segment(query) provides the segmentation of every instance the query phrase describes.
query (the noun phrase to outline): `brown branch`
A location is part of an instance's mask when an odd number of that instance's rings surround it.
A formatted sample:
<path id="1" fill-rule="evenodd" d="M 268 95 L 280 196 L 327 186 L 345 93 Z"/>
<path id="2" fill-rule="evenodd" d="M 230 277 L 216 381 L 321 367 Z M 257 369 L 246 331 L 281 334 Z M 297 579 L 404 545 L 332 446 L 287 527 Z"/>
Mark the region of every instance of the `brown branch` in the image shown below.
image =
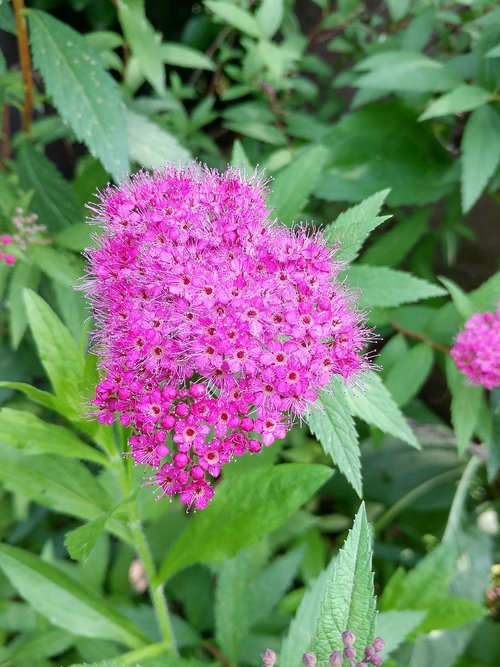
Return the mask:
<path id="1" fill-rule="evenodd" d="M 24 4 L 24 0 L 13 0 L 13 5 L 15 16 L 17 32 L 18 49 L 22 73 L 24 93 L 24 98 L 22 118 L 22 129 L 24 133 L 29 134 L 31 126 L 32 113 L 33 107 L 33 80 L 30 54 L 25 16 L 26 9 Z"/>
<path id="2" fill-rule="evenodd" d="M 450 351 L 448 347 L 432 340 L 426 337 L 424 334 L 410 330 L 394 321 L 390 321 L 389 324 L 397 331 L 405 336 L 419 340 L 427 344 L 435 349 L 448 355 Z"/>
<path id="3" fill-rule="evenodd" d="M 232 667 L 228 659 L 222 651 L 209 641 L 203 641 L 203 647 L 206 651 L 212 655 L 218 660 L 219 660 L 224 667 Z"/>

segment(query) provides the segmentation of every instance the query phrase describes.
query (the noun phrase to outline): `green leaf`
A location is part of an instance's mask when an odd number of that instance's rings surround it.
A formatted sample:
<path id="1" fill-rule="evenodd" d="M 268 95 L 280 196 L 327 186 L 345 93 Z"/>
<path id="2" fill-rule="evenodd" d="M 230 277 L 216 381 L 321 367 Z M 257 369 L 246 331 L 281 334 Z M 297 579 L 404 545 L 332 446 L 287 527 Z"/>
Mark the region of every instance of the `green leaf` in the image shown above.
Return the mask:
<path id="1" fill-rule="evenodd" d="M 486 58 L 500 58 L 500 43 L 499 45 L 492 47 L 485 55 Z"/>
<path id="2" fill-rule="evenodd" d="M 339 249 L 336 258 L 342 261 L 353 261 L 358 255 L 363 244 L 371 232 L 391 216 L 379 216 L 380 210 L 390 191 L 386 189 L 379 192 L 366 199 L 357 205 L 340 214 L 335 221 L 325 228 L 325 237 L 328 243 L 332 244 L 339 243 Z"/>
<path id="3" fill-rule="evenodd" d="M 78 223 L 58 233 L 54 238 L 54 242 L 60 247 L 78 252 L 81 252 L 91 244 L 91 233 L 97 230 L 87 223 Z"/>
<path id="4" fill-rule="evenodd" d="M 467 121 L 463 135 L 461 147 L 462 153 L 461 162 L 462 170 L 461 183 L 462 207 L 464 212 L 470 210 L 480 195 L 495 170 L 500 158 L 500 116 L 492 106 L 486 105 L 473 112 Z"/>
<path id="5" fill-rule="evenodd" d="M 22 261 L 18 261 L 12 269 L 12 274 L 7 293 L 7 301 L 9 313 L 10 335 L 12 347 L 17 349 L 24 335 L 28 323 L 27 316 L 22 295 L 25 288 L 36 290 L 38 286 L 40 278 L 40 270 L 28 262 Z"/>
<path id="6" fill-rule="evenodd" d="M 320 613 L 321 605 L 324 598 L 327 586 L 331 578 L 334 568 L 335 560 L 333 559 L 327 569 L 320 574 L 304 595 L 294 618 L 291 623 L 287 636 L 283 640 L 279 654 L 281 663 L 289 667 L 299 666 L 302 655 L 309 649 L 312 637 L 316 629 Z"/>
<path id="7" fill-rule="evenodd" d="M 458 312 L 464 320 L 467 320 L 475 311 L 474 307 L 466 293 L 455 283 L 450 279 L 443 277 L 439 277 L 439 279 L 444 285 L 448 291 Z"/>
<path id="8" fill-rule="evenodd" d="M 49 409 L 59 412 L 64 415 L 65 413 L 66 406 L 62 405 L 53 394 L 39 389 L 29 384 L 21 382 L 4 381 L 0 381 L 0 387 L 20 391 L 29 399 Z"/>
<path id="9" fill-rule="evenodd" d="M 131 647 L 141 646 L 150 641 L 129 620 L 104 600 L 57 567 L 24 550 L 4 544 L 0 546 L 0 566 L 20 595 L 38 612 L 50 620 L 52 624 L 81 636 L 110 639 Z"/>
<path id="10" fill-rule="evenodd" d="M 130 155 L 131 159 L 148 168 L 162 169 L 167 161 L 179 165 L 185 164 L 192 159 L 188 150 L 181 145 L 174 136 L 144 116 L 131 111 L 127 109 L 127 137 Z"/>
<path id="11" fill-rule="evenodd" d="M 232 27 L 252 37 L 261 37 L 263 33 L 258 22 L 251 13 L 242 8 L 223 0 L 205 0 L 204 4 L 213 14 L 223 22 Z"/>
<path id="12" fill-rule="evenodd" d="M 481 386 L 470 384 L 464 375 L 459 372 L 453 359 L 450 357 L 446 359 L 446 371 L 449 387 L 452 394 L 451 409 L 451 419 L 457 442 L 458 453 L 463 454 L 469 445 L 477 423 L 480 413 L 481 401 L 484 391 Z"/>
<path id="13" fill-rule="evenodd" d="M 38 223 L 45 225 L 50 232 L 58 231 L 84 219 L 84 213 L 71 186 L 62 176 L 51 161 L 25 140 L 17 150 L 16 163 L 21 187 L 25 190 L 33 190 L 33 197 L 29 208 L 38 215 Z"/>
<path id="14" fill-rule="evenodd" d="M 306 204 L 309 196 L 312 191 L 321 172 L 327 156 L 327 150 L 321 146 L 314 146 L 305 150 L 296 156 L 290 164 L 280 171 L 274 180 L 268 198 L 269 207 L 274 208 L 277 216 L 281 221 L 288 225 L 295 221 Z"/>
<path id="15" fill-rule="evenodd" d="M 347 281 L 350 287 L 361 289 L 361 295 L 358 301 L 359 305 L 373 307 L 392 307 L 446 294 L 445 290 L 421 278 L 417 278 L 409 273 L 396 270 L 386 267 L 373 267 L 366 265 L 356 265 L 349 268 L 347 276 Z"/>
<path id="16" fill-rule="evenodd" d="M 320 615 L 312 645 L 319 662 L 326 661 L 333 650 L 343 652 L 342 634 L 347 628 L 353 631 L 359 646 L 366 646 L 373 640 L 375 632 L 376 612 L 376 601 L 373 592 L 373 575 L 371 567 L 372 554 L 371 533 L 367 520 L 364 505 L 362 505 L 345 542 L 336 559 L 321 606 Z"/>
<path id="17" fill-rule="evenodd" d="M 66 254 L 51 247 L 38 245 L 34 245 L 27 249 L 26 256 L 30 260 L 51 279 L 67 287 L 74 288 L 84 269 L 77 267 L 74 256 L 70 259 Z"/>
<path id="18" fill-rule="evenodd" d="M 249 174 L 253 172 L 254 168 L 251 163 L 246 153 L 240 140 L 235 140 L 232 149 L 231 162 L 231 166 L 235 167 L 241 170 L 245 173 Z"/>
<path id="19" fill-rule="evenodd" d="M 487 103 L 491 96 L 491 93 L 483 88 L 474 85 L 462 84 L 453 90 L 432 101 L 418 119 L 421 121 L 450 114 L 455 114 L 476 109 Z"/>
<path id="20" fill-rule="evenodd" d="M 394 611 L 380 612 L 377 616 L 376 631 L 377 635 L 383 637 L 385 644 L 383 655 L 388 655 L 398 648 L 413 630 L 418 627 L 426 615 L 425 611 Z"/>
<path id="21" fill-rule="evenodd" d="M 3 662 L 16 665 L 39 663 L 43 658 L 47 658 L 61 654 L 67 651 L 74 643 L 74 635 L 57 628 L 47 628 L 21 638 L 21 641 L 13 642 L 0 653 Z"/>
<path id="22" fill-rule="evenodd" d="M 104 530 L 109 514 L 103 514 L 103 515 L 77 528 L 70 531 L 66 534 L 64 543 L 70 556 L 75 560 L 84 561 L 88 558 L 95 547 Z"/>
<path id="23" fill-rule="evenodd" d="M 117 4 L 119 20 L 127 42 L 130 46 L 133 54 L 137 59 L 143 75 L 151 84 L 157 93 L 161 96 L 165 90 L 165 76 L 160 45 L 161 40 L 157 38 L 156 32 L 146 17 L 144 0 L 118 0 Z"/>
<path id="24" fill-rule="evenodd" d="M 108 461 L 99 451 L 88 445 L 66 428 L 46 422 L 29 412 L 4 407 L 0 409 L 0 439 L 19 450 L 27 454 L 56 454 L 63 457 L 76 458 L 93 461 L 102 465 L 107 465 Z"/>
<path id="25" fill-rule="evenodd" d="M 367 371 L 360 378 L 360 388 L 347 385 L 344 390 L 348 405 L 354 415 L 379 428 L 383 431 L 403 440 L 414 447 L 419 448 L 419 444 L 401 412 L 379 376 L 374 371 Z"/>
<path id="26" fill-rule="evenodd" d="M 330 454 L 335 463 L 359 496 L 362 497 L 362 480 L 361 473 L 360 452 L 357 433 L 352 415 L 343 392 L 340 380 L 335 379 L 327 392 L 321 391 L 316 403 L 318 409 L 312 412 L 308 420 L 309 426 L 312 432 L 316 436 L 326 453 Z"/>
<path id="27" fill-rule="evenodd" d="M 427 379 L 433 367 L 434 356 L 432 348 L 428 345 L 421 343 L 411 348 L 409 352 L 402 356 L 389 372 L 385 380 L 387 388 L 394 398 L 398 406 L 403 406 L 412 398 L 417 394 Z"/>
<path id="28" fill-rule="evenodd" d="M 444 630 L 462 626 L 474 622 L 487 615 L 487 611 L 485 607 L 471 600 L 447 596 L 435 600 L 429 605 L 427 614 L 425 618 L 417 628 L 417 633 L 428 633 L 434 630 Z"/>
<path id="29" fill-rule="evenodd" d="M 399 50 L 395 51 L 388 51 L 371 56 L 359 63 L 355 68 L 361 70 L 370 70 L 367 74 L 360 76 L 356 81 L 356 85 L 361 88 L 370 88 L 391 91 L 425 92 L 449 90 L 460 83 L 460 79 L 456 73 L 445 65 L 422 54 L 415 52 Z"/>
<path id="30" fill-rule="evenodd" d="M 416 211 L 377 238 L 362 255 L 361 262 L 373 266 L 378 266 L 382 265 L 392 267 L 397 266 L 401 262 L 420 240 L 427 230 L 429 217 L 429 211 L 424 209 Z"/>
<path id="31" fill-rule="evenodd" d="M 186 45 L 175 42 L 163 42 L 160 47 L 160 53 L 162 61 L 167 64 L 187 68 L 207 70 L 211 71 L 215 70 L 215 64 L 206 54 Z"/>
<path id="32" fill-rule="evenodd" d="M 120 96 L 117 84 L 104 68 L 82 35 L 60 21 L 41 11 L 30 9 L 29 16 L 31 43 L 35 67 L 41 72 L 48 92 L 61 116 L 73 130 L 78 139 L 86 144 L 92 154 L 99 158 L 104 166 L 116 180 L 120 180 L 129 170 L 126 144 L 123 139 L 126 133 L 124 106 Z"/>
<path id="33" fill-rule="evenodd" d="M 262 32 L 266 37 L 271 38 L 278 30 L 282 22 L 284 14 L 284 0 L 262 0 L 256 12 L 255 16 L 260 26 Z"/>
<path id="34" fill-rule="evenodd" d="M 495 310 L 500 299 L 500 272 L 497 272 L 476 289 L 468 294 L 468 296 L 476 311 Z"/>
<path id="35" fill-rule="evenodd" d="M 218 487 L 216 495 L 210 507 L 192 517 L 186 529 L 167 555 L 160 572 L 161 581 L 168 578 L 175 572 L 192 563 L 222 560 L 233 555 L 244 546 L 254 543 L 281 525 L 328 480 L 332 473 L 330 469 L 322 465 L 285 464 L 271 468 L 257 469 L 227 479 Z"/>
<path id="36" fill-rule="evenodd" d="M 40 359 L 45 369 L 57 396 L 65 401 L 75 412 L 79 412 L 80 406 L 80 393 L 79 386 L 84 374 L 84 359 L 70 333 L 43 299 L 30 290 L 25 290 L 24 297 L 29 324 L 33 334 Z"/>

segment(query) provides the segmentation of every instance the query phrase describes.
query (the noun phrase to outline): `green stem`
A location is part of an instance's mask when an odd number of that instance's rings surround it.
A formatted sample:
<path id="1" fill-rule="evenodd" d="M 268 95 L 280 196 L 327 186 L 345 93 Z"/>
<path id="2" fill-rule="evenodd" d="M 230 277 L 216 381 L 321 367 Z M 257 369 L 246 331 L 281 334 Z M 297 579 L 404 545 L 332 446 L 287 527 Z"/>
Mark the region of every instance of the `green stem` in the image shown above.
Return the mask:
<path id="1" fill-rule="evenodd" d="M 478 456 L 472 456 L 468 463 L 458 484 L 457 489 L 451 507 L 442 542 L 449 542 L 455 536 L 459 526 L 469 487 L 477 471 L 484 461 Z"/>
<path id="2" fill-rule="evenodd" d="M 383 514 L 374 524 L 374 532 L 377 534 L 391 523 L 393 519 L 408 507 L 421 496 L 425 494 L 432 489 L 460 475 L 461 469 L 454 468 L 438 475 L 424 482 L 412 490 L 400 499 Z"/>
<path id="3" fill-rule="evenodd" d="M 148 542 L 145 534 L 140 516 L 140 510 L 138 494 L 134 495 L 126 504 L 129 517 L 129 523 L 138 557 L 142 563 L 148 581 L 150 597 L 154 608 L 159 628 L 161 633 L 164 652 L 171 655 L 178 655 L 172 628 L 167 604 L 161 584 L 157 584 L 157 572 Z M 133 483 L 133 477 L 130 473 L 131 467 L 124 461 L 122 449 L 118 434 L 114 428 L 113 434 L 118 456 L 110 458 L 117 473 L 124 497 L 127 498 L 131 495 Z"/>

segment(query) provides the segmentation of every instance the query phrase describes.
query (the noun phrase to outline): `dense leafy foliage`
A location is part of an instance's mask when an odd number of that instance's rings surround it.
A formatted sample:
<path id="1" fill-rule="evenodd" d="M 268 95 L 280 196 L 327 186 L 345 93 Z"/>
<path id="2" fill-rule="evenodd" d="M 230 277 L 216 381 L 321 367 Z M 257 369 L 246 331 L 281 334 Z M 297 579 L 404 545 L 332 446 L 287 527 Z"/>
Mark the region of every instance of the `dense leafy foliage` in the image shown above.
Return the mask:
<path id="1" fill-rule="evenodd" d="M 205 0 L 201 3 L 145 0 L 0 0 L 0 100 L 3 126 L 0 165 L 0 665 L 26 667 L 84 666 L 199 667 L 204 664 L 260 667 L 265 648 L 277 652 L 279 667 L 300 667 L 303 653 L 314 650 L 320 667 L 344 647 L 342 633 L 351 629 L 362 647 L 384 637 L 383 662 L 392 667 L 492 667 L 500 662 L 499 521 L 500 416 L 497 335 L 474 337 L 474 313 L 498 310 L 500 279 L 496 264 L 500 141 L 500 11 L 493 0 L 387 0 L 379 3 L 357 0 Z M 354 293 L 375 335 L 368 350 L 373 366 L 347 384 L 336 378 L 319 392 L 315 410 L 272 447 L 227 464 L 210 506 L 189 514 L 176 500 L 155 502 L 143 470 L 127 455 L 130 428 L 98 423 L 87 415 L 99 377 L 97 358 L 89 349 L 90 314 L 78 286 L 85 270 L 82 252 L 101 231 L 86 223 L 86 203 L 95 210 L 96 192 L 138 170 L 186 165 L 195 159 L 223 172 L 228 165 L 270 178 L 268 204 L 286 227 L 320 228 L 346 269 L 339 276 Z M 462 368 L 470 368 L 470 348 L 494 355 L 474 370 L 473 379 L 488 376 L 488 388 L 469 382 L 449 352 L 467 320 L 472 333 L 459 350 Z"/>

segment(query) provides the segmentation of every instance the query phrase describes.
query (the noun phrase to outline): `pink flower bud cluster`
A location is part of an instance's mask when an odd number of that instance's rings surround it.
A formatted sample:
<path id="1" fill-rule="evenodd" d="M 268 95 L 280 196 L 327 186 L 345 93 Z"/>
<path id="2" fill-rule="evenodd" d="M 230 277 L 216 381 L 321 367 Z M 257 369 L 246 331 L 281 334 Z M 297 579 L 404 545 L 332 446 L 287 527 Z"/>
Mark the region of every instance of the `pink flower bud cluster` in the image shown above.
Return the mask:
<path id="1" fill-rule="evenodd" d="M 0 244 L 4 246 L 15 245 L 22 252 L 26 251 L 29 245 L 36 241 L 36 235 L 40 232 L 46 231 L 46 227 L 43 225 L 36 224 L 38 217 L 35 213 L 24 215 L 23 209 L 19 207 L 15 209 L 15 214 L 10 221 L 16 230 L 14 234 L 4 235 L 0 236 Z M 13 254 L 5 253 L 0 247 L 0 261 L 4 261 L 6 264 L 11 265 L 15 264 L 16 258 Z"/>
<path id="2" fill-rule="evenodd" d="M 500 386 L 500 305 L 495 313 L 489 312 L 474 314 L 465 324 L 464 329 L 456 336 L 455 343 L 450 352 L 459 370 L 465 374 L 473 384 L 481 385 L 490 390 Z"/>
<path id="3" fill-rule="evenodd" d="M 334 374 L 348 378 L 365 364 L 360 352 L 367 336 L 345 287 L 336 279 L 342 265 L 334 260 L 334 249 L 327 247 L 321 234 L 272 224 L 265 200 L 266 187 L 256 178 L 246 180 L 234 169 L 222 174 L 197 165 L 181 170 L 169 167 L 162 173 L 139 173 L 118 188 L 108 188 L 102 195 L 95 219 L 105 227 L 96 247 L 88 249 L 89 277 L 85 288 L 92 303 L 98 326 L 94 336 L 104 378 L 97 388 L 95 401 L 100 422 L 111 424 L 117 417 L 123 425 L 132 427 L 131 454 L 135 461 L 152 467 L 160 495 L 179 495 L 182 502 L 203 510 L 212 497 L 211 478 L 219 477 L 222 465 L 247 452 L 255 453 L 285 435 L 295 418 L 305 413 Z"/>

